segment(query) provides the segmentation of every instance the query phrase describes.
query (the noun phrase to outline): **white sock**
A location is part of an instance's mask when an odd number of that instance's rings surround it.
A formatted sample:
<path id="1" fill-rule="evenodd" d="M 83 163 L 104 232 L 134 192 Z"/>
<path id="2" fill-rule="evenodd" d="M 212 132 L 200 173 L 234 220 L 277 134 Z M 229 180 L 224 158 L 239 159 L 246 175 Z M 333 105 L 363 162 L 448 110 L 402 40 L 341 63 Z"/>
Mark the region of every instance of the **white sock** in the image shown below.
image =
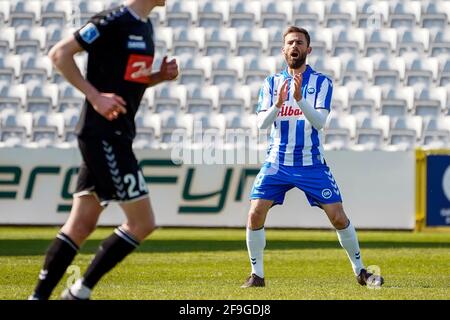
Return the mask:
<path id="1" fill-rule="evenodd" d="M 83 279 L 81 278 L 80 277 L 70 288 L 70 292 L 75 296 L 80 299 L 89 299 L 91 294 L 91 289 L 82 284 Z"/>
<path id="2" fill-rule="evenodd" d="M 252 272 L 253 273 L 262 278 L 264 278 L 263 259 L 263 252 L 266 244 L 265 233 L 264 227 L 257 230 L 252 230 L 247 227 L 246 240 L 250 260 L 251 264 Z"/>
<path id="3" fill-rule="evenodd" d="M 346 251 L 351 263 L 353 271 L 354 271 L 355 275 L 359 275 L 360 272 L 364 267 L 361 256 L 360 251 L 358 240 L 355 228 L 349 221 L 349 225 L 344 229 L 340 230 L 336 230 L 339 241 L 341 245 Z"/>

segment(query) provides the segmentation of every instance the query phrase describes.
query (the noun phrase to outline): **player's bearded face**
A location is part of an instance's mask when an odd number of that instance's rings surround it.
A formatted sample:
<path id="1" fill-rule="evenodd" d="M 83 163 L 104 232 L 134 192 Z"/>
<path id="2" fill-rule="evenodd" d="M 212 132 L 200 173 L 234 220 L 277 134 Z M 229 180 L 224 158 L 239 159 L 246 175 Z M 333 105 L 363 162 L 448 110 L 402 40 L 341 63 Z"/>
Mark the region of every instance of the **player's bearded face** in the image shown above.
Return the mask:
<path id="1" fill-rule="evenodd" d="M 302 51 L 294 48 L 285 53 L 285 58 L 290 69 L 299 69 L 306 61 L 307 53 L 306 51 Z"/>
<path id="2" fill-rule="evenodd" d="M 303 34 L 292 33 L 287 35 L 286 34 L 285 43 L 283 49 L 284 56 L 289 68 L 294 69 L 298 69 L 306 63 L 306 59 L 308 54 L 308 48 L 307 44 L 306 39 Z"/>

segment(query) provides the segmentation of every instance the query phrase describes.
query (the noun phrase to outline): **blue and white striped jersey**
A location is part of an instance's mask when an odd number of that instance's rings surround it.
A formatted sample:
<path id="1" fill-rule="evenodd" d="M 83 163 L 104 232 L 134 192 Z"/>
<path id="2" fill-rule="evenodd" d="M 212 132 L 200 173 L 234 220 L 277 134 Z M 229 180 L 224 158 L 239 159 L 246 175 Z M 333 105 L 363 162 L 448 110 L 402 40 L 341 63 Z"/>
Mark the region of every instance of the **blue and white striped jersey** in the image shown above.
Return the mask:
<path id="1" fill-rule="evenodd" d="M 322 141 L 322 130 L 315 129 L 306 118 L 299 106 L 293 97 L 291 85 L 293 85 L 292 77 L 286 69 L 280 73 L 267 77 L 264 82 L 260 91 L 257 109 L 257 113 L 268 109 L 276 102 L 278 94 L 285 79 L 290 79 L 288 97 L 278 113 L 277 117 L 272 126 L 270 138 L 270 143 L 266 159 L 267 162 L 275 163 L 288 166 L 304 166 L 319 165 L 324 163 Z M 308 65 L 303 75 L 302 94 L 304 99 L 317 109 L 326 109 L 330 112 L 332 92 L 332 83 L 331 79 L 324 75 L 315 71 Z"/>

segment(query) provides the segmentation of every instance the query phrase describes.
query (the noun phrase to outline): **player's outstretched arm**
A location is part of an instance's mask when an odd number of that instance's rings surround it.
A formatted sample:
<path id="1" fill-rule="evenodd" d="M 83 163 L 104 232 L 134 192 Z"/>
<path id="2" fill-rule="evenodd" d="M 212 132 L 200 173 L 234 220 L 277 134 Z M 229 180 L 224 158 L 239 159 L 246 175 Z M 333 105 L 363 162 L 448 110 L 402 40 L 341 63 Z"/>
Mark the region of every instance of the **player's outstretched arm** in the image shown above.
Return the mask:
<path id="1" fill-rule="evenodd" d="M 179 72 L 177 63 L 175 59 L 170 60 L 172 61 L 167 61 L 167 56 L 165 56 L 161 64 L 160 71 L 152 74 L 149 77 L 149 86 L 154 86 L 162 82 L 167 81 L 175 80 L 178 76 Z"/>

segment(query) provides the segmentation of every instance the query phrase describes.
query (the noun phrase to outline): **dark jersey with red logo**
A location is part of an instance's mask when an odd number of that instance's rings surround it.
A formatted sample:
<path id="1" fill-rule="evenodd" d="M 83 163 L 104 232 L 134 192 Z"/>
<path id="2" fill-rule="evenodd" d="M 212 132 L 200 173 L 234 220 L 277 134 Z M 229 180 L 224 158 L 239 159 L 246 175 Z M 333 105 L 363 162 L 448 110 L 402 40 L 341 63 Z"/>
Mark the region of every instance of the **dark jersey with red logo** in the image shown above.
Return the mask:
<path id="1" fill-rule="evenodd" d="M 129 8 L 125 6 L 120 6 L 102 12 L 91 18 L 89 22 L 74 34 L 77 41 L 88 53 L 87 80 L 99 91 L 105 93 L 114 93 L 122 97 L 126 102 L 127 114 L 121 114 L 116 120 L 110 121 L 95 111 L 91 104 L 86 99 L 77 128 L 77 133 L 80 137 L 103 136 L 122 136 L 132 140 L 135 135 L 135 127 L 134 118 L 144 93 L 148 85 L 154 54 L 153 28 L 150 20 L 143 21 Z"/>

